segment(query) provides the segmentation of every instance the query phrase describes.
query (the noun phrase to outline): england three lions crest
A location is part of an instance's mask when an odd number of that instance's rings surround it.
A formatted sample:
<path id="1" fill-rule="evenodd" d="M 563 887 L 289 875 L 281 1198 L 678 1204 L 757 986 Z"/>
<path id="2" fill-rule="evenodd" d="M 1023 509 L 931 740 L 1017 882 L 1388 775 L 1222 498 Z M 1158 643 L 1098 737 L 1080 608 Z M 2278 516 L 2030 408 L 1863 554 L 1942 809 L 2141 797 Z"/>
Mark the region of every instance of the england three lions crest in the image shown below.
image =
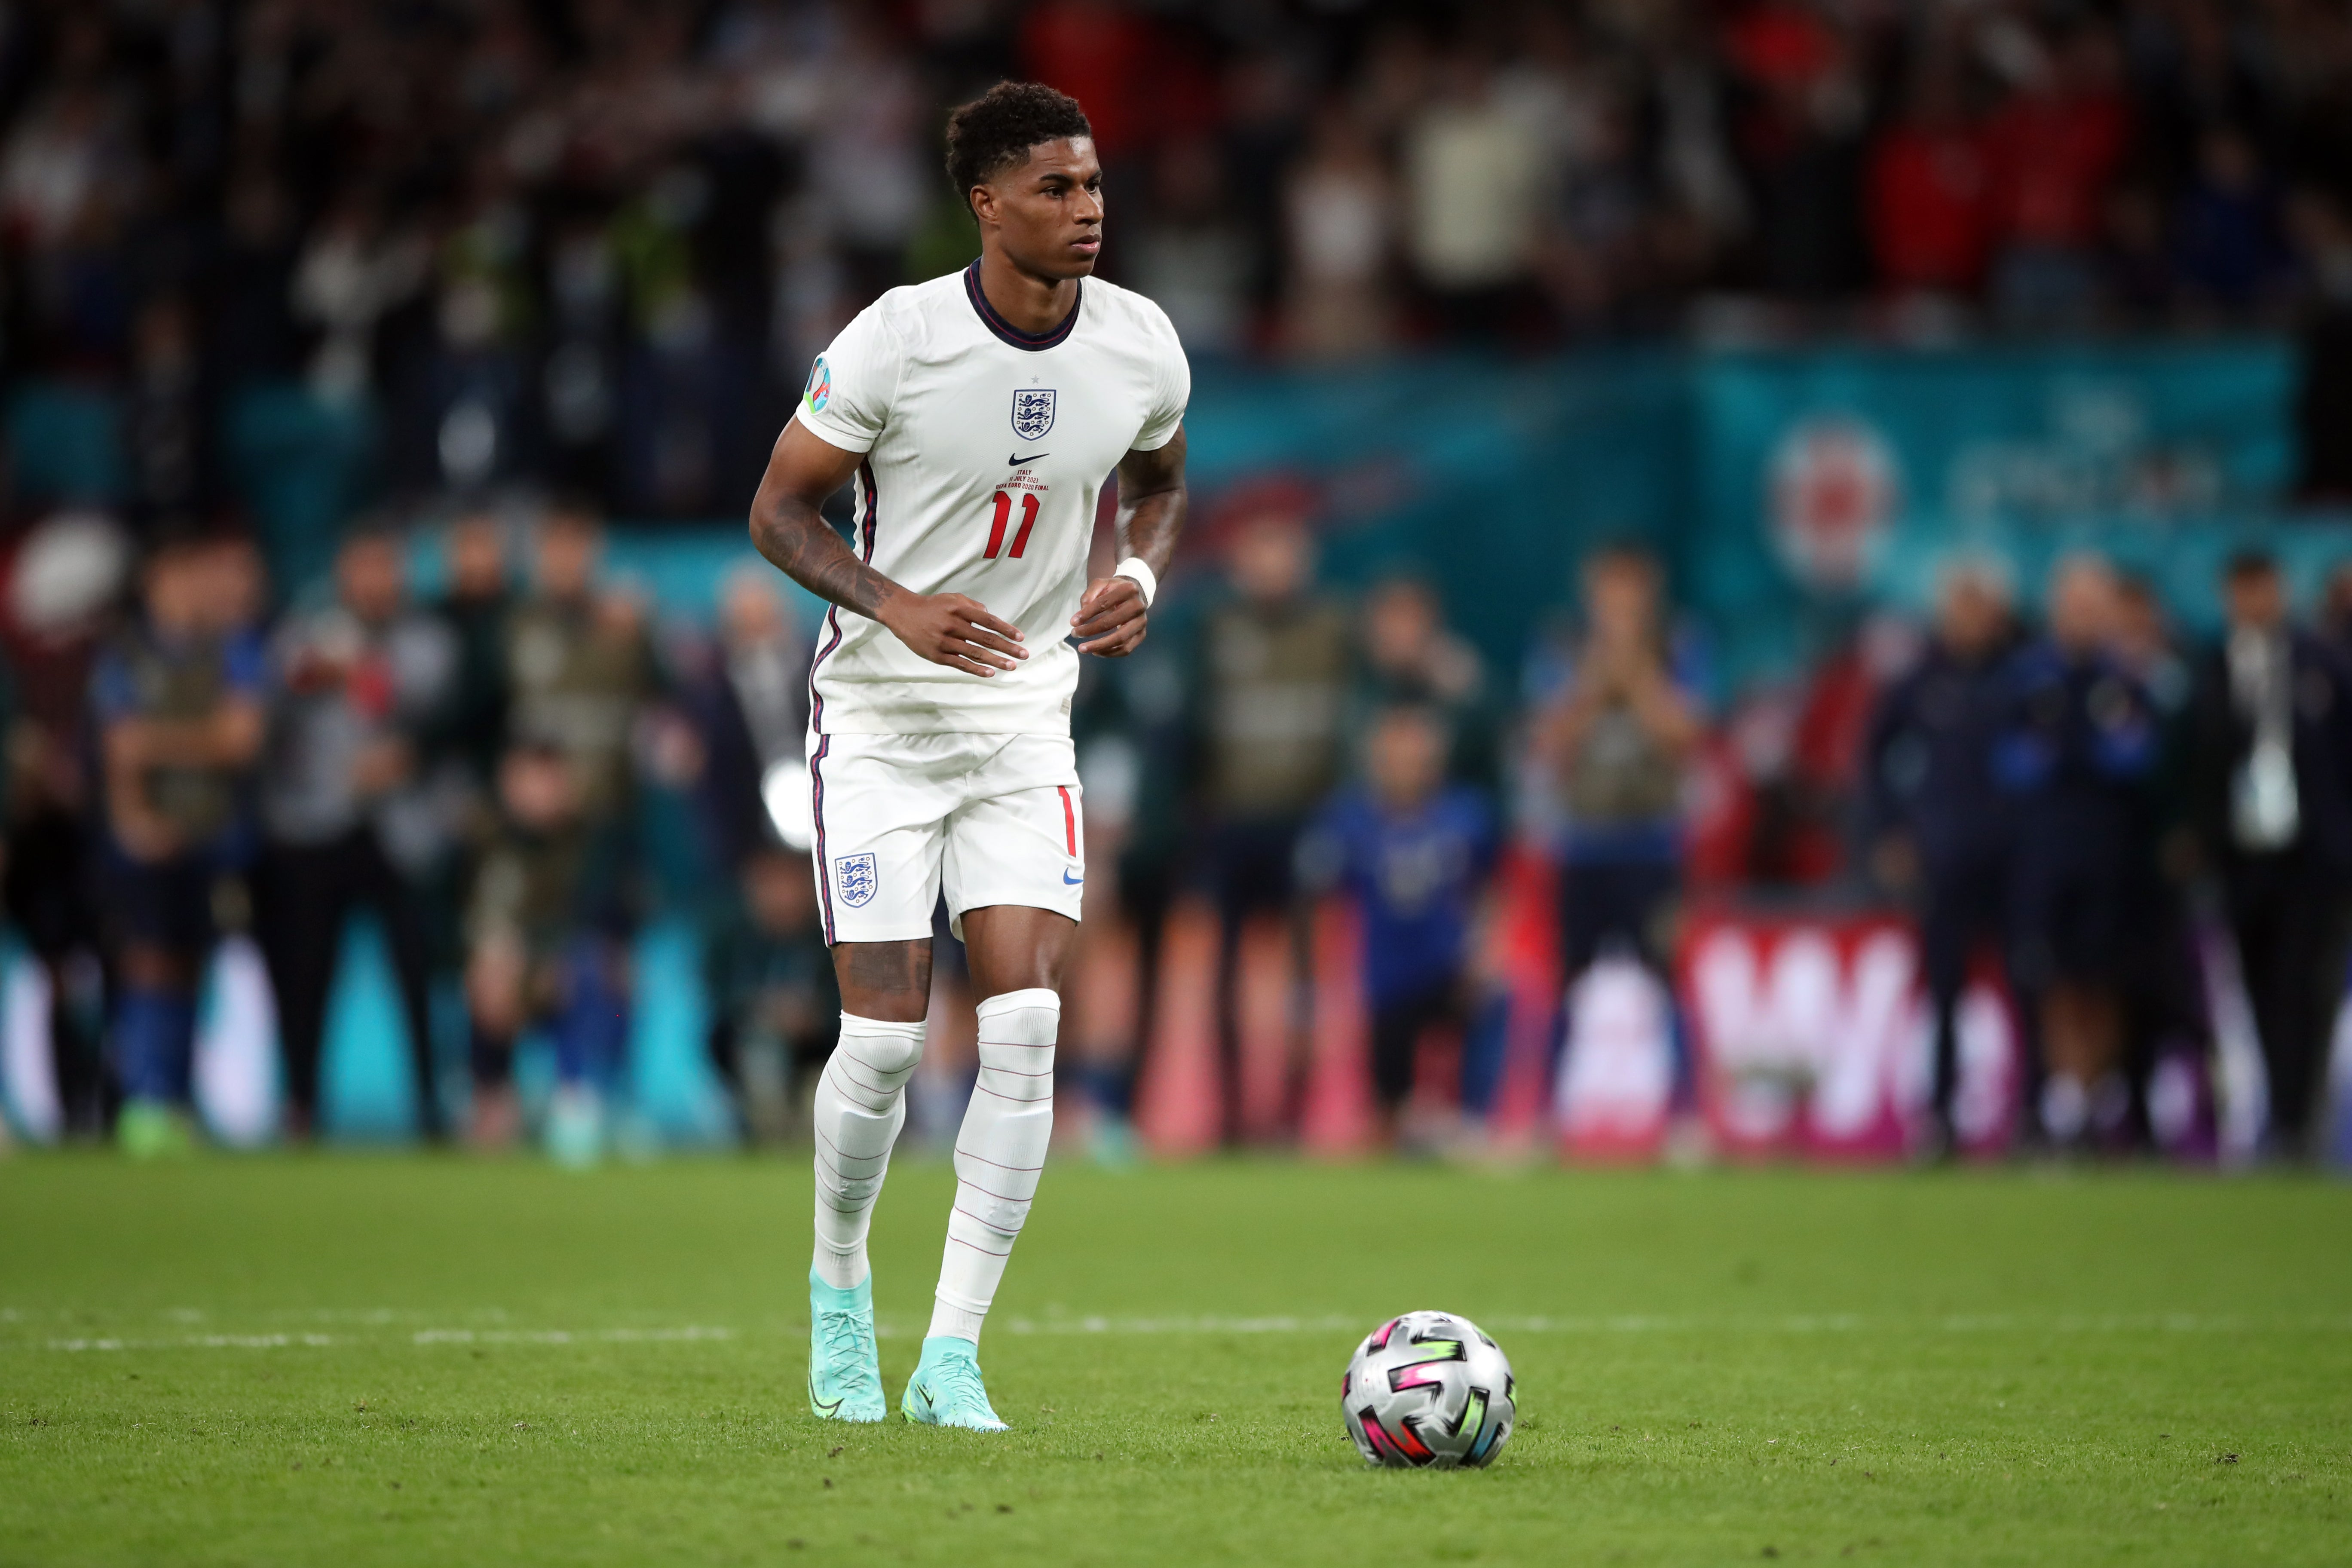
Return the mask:
<path id="1" fill-rule="evenodd" d="M 1045 436 L 1053 426 L 1055 416 L 1056 389 L 1042 388 L 1026 388 L 1014 391 L 1013 399 L 1012 426 L 1020 439 L 1033 441 Z"/>
<path id="2" fill-rule="evenodd" d="M 835 889 L 842 902 L 849 908 L 860 908 L 872 900 L 877 889 L 878 879 L 875 854 L 863 853 L 838 858 L 835 861 Z"/>

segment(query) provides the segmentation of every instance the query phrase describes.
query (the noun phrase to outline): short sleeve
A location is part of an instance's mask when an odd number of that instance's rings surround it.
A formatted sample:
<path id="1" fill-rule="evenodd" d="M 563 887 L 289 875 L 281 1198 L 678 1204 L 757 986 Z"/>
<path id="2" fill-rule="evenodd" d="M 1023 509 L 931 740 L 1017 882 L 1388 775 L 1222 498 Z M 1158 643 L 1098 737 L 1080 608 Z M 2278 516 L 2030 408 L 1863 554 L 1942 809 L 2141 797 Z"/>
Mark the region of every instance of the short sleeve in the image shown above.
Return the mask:
<path id="1" fill-rule="evenodd" d="M 1156 358 L 1155 399 L 1130 449 L 1144 451 L 1158 450 L 1171 440 L 1183 421 L 1191 389 L 1189 364 L 1175 332 L 1163 318 Z"/>
<path id="2" fill-rule="evenodd" d="M 897 335 L 883 319 L 878 307 L 868 307 L 849 323 L 814 361 L 795 416 L 813 433 L 843 450 L 863 453 L 872 449 L 887 423 L 904 359 Z"/>

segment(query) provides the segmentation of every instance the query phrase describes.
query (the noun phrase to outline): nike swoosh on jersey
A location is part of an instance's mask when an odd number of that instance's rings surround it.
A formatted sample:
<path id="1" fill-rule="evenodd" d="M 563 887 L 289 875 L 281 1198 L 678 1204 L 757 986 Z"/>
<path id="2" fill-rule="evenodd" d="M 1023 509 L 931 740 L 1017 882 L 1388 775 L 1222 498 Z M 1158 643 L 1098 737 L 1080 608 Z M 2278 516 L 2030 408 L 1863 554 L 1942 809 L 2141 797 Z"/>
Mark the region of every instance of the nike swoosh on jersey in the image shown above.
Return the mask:
<path id="1" fill-rule="evenodd" d="M 1074 886 L 1082 885 L 1085 879 L 1083 876 L 1074 877 L 1066 869 L 1063 875 L 1063 880 L 1066 886 Z"/>
<path id="2" fill-rule="evenodd" d="M 1026 457 L 1012 456 L 1008 458 L 1009 465 L 1017 466 L 1040 459 L 1051 454 L 1047 452 L 1042 451 Z"/>

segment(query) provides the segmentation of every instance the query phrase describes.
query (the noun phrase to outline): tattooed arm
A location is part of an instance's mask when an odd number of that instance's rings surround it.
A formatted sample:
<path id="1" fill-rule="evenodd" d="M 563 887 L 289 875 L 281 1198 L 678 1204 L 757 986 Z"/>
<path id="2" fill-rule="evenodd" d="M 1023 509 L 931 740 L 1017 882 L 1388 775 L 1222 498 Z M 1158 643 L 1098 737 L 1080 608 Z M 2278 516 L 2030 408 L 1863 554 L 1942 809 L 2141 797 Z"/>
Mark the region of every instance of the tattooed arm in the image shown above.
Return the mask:
<path id="1" fill-rule="evenodd" d="M 1186 437 L 1181 426 L 1166 444 L 1151 451 L 1130 451 L 1119 466 L 1119 506 L 1116 527 L 1118 558 L 1139 558 L 1156 577 L 1167 573 L 1184 520 L 1188 495 L 1184 475 Z M 1072 624 L 1082 651 L 1114 658 L 1131 653 L 1148 635 L 1148 610 L 1139 584 L 1122 575 L 1091 582 Z"/>
<path id="2" fill-rule="evenodd" d="M 912 594 L 857 558 L 820 514 L 823 502 L 856 474 L 863 457 L 824 442 L 796 419 L 788 422 L 778 439 L 751 510 L 749 534 L 762 556 L 809 591 L 837 606 L 880 622 L 919 656 L 932 662 L 988 678 L 1028 657 L 1020 631 L 967 595 Z"/>

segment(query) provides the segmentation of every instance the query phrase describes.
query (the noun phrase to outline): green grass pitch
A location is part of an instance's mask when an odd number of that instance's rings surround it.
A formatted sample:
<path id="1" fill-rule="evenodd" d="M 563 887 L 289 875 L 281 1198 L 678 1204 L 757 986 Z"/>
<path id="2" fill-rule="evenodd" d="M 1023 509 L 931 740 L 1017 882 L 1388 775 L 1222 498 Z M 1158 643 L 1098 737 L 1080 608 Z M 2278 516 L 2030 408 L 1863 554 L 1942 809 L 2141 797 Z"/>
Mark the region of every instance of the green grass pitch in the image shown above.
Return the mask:
<path id="1" fill-rule="evenodd" d="M 2309 1179 L 2217 1180 L 2152 1173 L 1481 1173 L 1237 1161 L 1106 1173 L 1068 1160 L 1051 1169 L 982 1348 L 1006 1436 L 816 1423 L 803 1401 L 808 1174 L 799 1160 L 684 1163 L 571 1176 L 533 1163 L 394 1157 L 223 1158 L 143 1167 L 70 1155 L 0 1163 L 0 1563 L 2339 1563 L 2352 1559 L 2352 1188 Z M 1370 1472 L 1343 1436 L 1335 1395 L 1354 1341 L 1387 1314 L 1432 1305 L 1485 1322 L 1516 1363 L 1521 1426 L 1493 1469 L 1454 1474 Z M 877 1221 L 877 1296 L 893 1404 L 924 1328 L 950 1182 L 942 1166 L 911 1160 L 894 1171 Z"/>

